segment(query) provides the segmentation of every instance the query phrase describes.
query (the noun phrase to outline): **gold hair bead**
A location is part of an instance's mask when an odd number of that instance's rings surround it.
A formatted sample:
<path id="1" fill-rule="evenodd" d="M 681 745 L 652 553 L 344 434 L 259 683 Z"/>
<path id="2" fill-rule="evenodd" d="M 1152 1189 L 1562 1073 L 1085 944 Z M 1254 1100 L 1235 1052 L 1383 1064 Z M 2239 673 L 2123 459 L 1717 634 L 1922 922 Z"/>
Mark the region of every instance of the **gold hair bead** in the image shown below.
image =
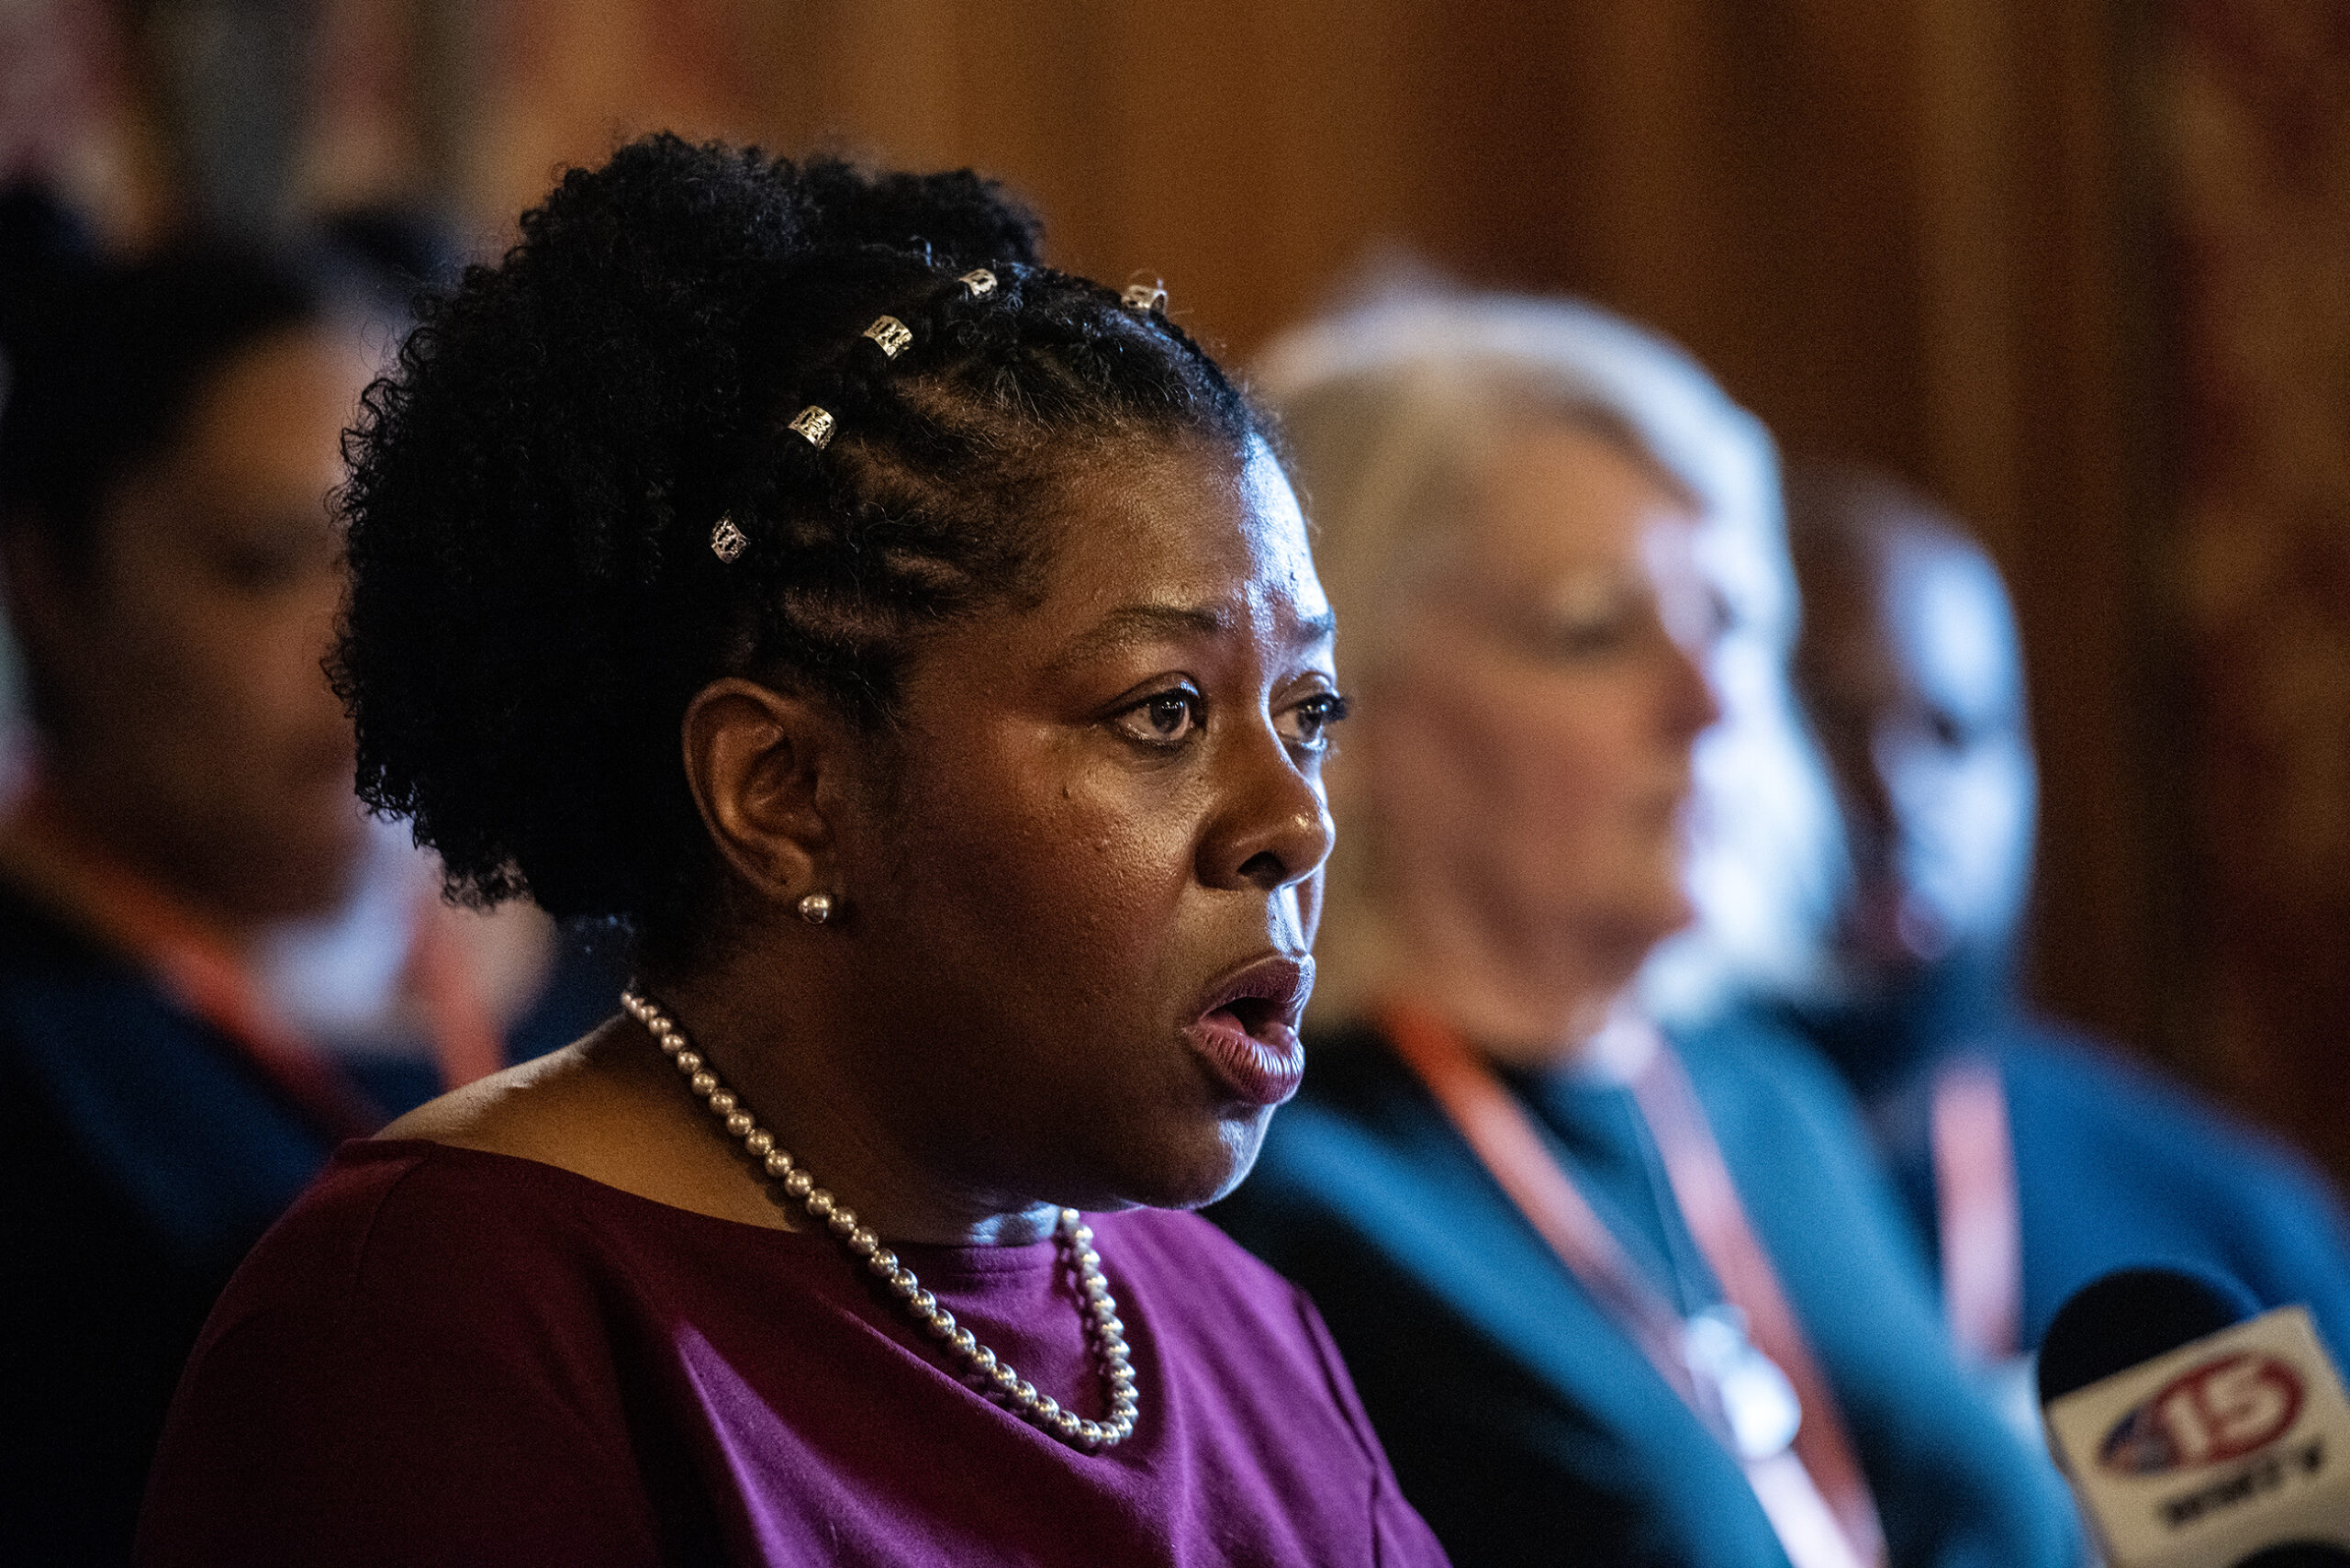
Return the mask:
<path id="1" fill-rule="evenodd" d="M 805 439 L 815 450 L 823 451 L 831 438 L 837 421 L 832 413 L 817 405 L 809 405 L 801 409 L 789 423 L 787 429 Z"/>
<path id="2" fill-rule="evenodd" d="M 1131 284 L 1123 292 L 1123 300 L 1130 308 L 1146 312 L 1163 309 L 1168 300 L 1167 291 L 1161 282 L 1155 280 L 1151 282 Z"/>
<path id="3" fill-rule="evenodd" d="M 886 314 L 877 319 L 863 333 L 863 337 L 873 342 L 888 358 L 893 359 L 912 342 L 913 333 L 900 319 Z"/>
<path id="4" fill-rule="evenodd" d="M 962 274 L 958 279 L 972 298 L 982 298 L 993 293 L 999 285 L 995 273 L 984 268 L 979 268 Z"/>
<path id="5" fill-rule="evenodd" d="M 712 552 L 722 563 L 730 564 L 742 554 L 750 541 L 729 515 L 722 515 L 712 531 L 710 543 Z"/>

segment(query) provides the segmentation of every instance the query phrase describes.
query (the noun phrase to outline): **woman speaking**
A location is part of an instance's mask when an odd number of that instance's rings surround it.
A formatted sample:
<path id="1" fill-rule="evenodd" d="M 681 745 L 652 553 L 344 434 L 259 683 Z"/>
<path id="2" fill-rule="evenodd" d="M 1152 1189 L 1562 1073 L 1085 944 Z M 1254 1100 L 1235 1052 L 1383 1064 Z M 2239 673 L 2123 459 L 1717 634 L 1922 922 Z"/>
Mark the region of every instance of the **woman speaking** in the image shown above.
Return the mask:
<path id="1" fill-rule="evenodd" d="M 244 1267 L 205 1331 L 167 1430 L 140 1534 L 148 1562 L 1436 1562 L 1440 1553 L 1400 1495 L 1305 1300 L 1188 1214 L 1237 1182 L 1303 1068 L 1296 1036 L 1330 829 L 1318 775 L 1337 718 L 1329 618 L 1295 503 L 1240 397 L 1144 288 L 1120 295 L 1037 264 L 1033 222 L 972 175 L 878 176 L 656 138 L 564 180 L 508 256 L 430 308 L 358 431 L 346 504 L 353 578 L 336 676 L 357 720 L 363 793 L 441 853 L 459 892 L 625 923 L 639 956 L 623 1014 L 556 1055 L 442 1099 L 344 1152 Z"/>

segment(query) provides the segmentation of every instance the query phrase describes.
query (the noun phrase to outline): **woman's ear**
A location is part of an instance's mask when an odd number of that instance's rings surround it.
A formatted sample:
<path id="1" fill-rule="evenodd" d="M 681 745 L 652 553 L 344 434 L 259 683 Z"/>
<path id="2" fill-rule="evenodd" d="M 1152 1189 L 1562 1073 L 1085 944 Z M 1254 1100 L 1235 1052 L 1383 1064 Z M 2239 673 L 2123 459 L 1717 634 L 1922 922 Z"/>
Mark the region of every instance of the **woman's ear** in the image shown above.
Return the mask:
<path id="1" fill-rule="evenodd" d="M 705 686 L 689 702 L 682 722 L 683 760 L 690 790 L 708 832 L 733 873 L 757 895 L 779 904 L 791 904 L 811 891 L 826 891 L 833 832 L 819 803 L 819 783 L 824 770 L 841 761 L 839 720 L 821 704 L 733 677 Z"/>

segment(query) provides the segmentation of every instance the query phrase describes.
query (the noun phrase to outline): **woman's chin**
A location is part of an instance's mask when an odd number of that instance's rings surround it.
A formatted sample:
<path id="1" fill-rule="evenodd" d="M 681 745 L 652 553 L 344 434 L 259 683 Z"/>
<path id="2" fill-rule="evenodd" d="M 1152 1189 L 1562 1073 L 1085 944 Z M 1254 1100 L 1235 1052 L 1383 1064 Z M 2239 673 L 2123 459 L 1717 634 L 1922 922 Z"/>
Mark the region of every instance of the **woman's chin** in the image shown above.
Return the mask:
<path id="1" fill-rule="evenodd" d="M 1221 1165 L 1213 1182 L 1205 1183 L 1203 1191 L 1185 1203 L 1169 1206 L 1198 1208 L 1225 1197 L 1248 1177 L 1258 1159 L 1275 1108 L 1265 1106 L 1241 1121 L 1226 1123 L 1228 1158 Z"/>
<path id="2" fill-rule="evenodd" d="M 1649 880 L 1637 895 L 1626 901 L 1622 925 L 1629 945 L 1650 950 L 1697 925 L 1703 914 L 1677 861 L 1669 869 Z"/>
<path id="3" fill-rule="evenodd" d="M 1272 1112 L 1260 1107 L 1243 1116 L 1219 1119 L 1213 1127 L 1166 1150 L 1145 1170 L 1129 1170 L 1118 1184 L 1117 1206 L 1190 1210 L 1203 1207 L 1228 1194 L 1245 1179 L 1256 1161 Z"/>

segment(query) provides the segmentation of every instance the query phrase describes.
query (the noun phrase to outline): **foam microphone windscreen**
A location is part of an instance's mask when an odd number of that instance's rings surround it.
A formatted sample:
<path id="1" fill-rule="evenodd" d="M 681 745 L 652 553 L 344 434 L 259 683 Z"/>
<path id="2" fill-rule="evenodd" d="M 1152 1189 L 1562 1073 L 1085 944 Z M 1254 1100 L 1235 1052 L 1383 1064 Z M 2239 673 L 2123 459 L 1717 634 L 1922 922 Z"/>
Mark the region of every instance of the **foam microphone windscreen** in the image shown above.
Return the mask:
<path id="1" fill-rule="evenodd" d="M 2038 1351 L 2038 1393 L 2042 1405 L 2257 1315 L 2259 1303 L 2237 1282 L 2216 1275 L 2177 1268 L 2144 1267 L 2121 1270 L 2100 1277 L 2071 1296 L 2053 1318 Z"/>
<path id="2" fill-rule="evenodd" d="M 2350 1551 L 2321 1543 L 2302 1542 L 2270 1548 L 2243 1561 L 2233 1568 L 2350 1568 Z"/>

